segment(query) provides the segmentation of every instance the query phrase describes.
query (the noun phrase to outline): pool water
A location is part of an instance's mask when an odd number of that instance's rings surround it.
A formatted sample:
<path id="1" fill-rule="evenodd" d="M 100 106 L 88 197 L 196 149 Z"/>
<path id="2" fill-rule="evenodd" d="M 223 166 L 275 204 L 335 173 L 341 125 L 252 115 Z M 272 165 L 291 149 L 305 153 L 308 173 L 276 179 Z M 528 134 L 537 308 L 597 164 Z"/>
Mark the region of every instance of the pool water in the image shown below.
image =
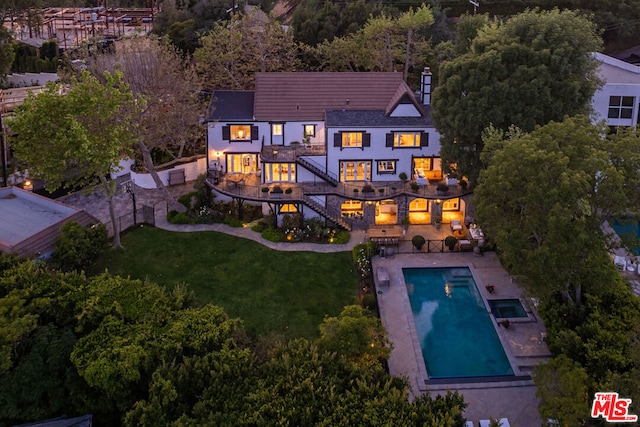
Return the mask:
<path id="1" fill-rule="evenodd" d="M 492 300 L 488 300 L 488 303 L 491 309 L 493 315 L 497 318 L 529 318 L 519 299 L 494 299 Z"/>
<path id="2" fill-rule="evenodd" d="M 469 269 L 463 268 L 404 268 L 403 272 L 417 332 L 429 379 L 446 378 L 510 376 L 514 374 L 494 327 L 493 322 L 486 309 Z"/>
<path id="3" fill-rule="evenodd" d="M 620 222 L 617 220 L 611 222 L 612 227 L 618 236 L 630 235 L 640 239 L 640 223 L 636 222 Z M 640 255 L 640 246 L 632 248 L 635 255 Z"/>

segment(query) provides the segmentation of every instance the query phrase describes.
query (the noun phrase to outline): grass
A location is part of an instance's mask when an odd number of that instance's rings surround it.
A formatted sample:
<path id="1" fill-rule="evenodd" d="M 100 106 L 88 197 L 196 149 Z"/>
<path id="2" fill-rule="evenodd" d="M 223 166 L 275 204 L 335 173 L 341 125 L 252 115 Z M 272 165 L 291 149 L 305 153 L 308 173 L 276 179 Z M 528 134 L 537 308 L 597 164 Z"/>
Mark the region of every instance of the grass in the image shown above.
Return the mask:
<path id="1" fill-rule="evenodd" d="M 325 315 L 336 316 L 344 306 L 357 302 L 357 276 L 352 264 L 350 252 L 329 253 L 297 252 L 282 252 L 270 249 L 253 241 L 215 232 L 179 233 L 144 226 L 123 234 L 122 241 L 125 250 L 112 250 L 98 260 L 90 274 L 99 273 L 107 269 L 114 274 L 140 279 L 147 279 L 168 288 L 185 282 L 202 303 L 212 303 L 223 307 L 231 317 L 240 317 L 250 333 L 264 334 L 268 332 L 278 332 L 289 338 L 299 337 L 314 338 L 318 336 L 318 327 Z"/>

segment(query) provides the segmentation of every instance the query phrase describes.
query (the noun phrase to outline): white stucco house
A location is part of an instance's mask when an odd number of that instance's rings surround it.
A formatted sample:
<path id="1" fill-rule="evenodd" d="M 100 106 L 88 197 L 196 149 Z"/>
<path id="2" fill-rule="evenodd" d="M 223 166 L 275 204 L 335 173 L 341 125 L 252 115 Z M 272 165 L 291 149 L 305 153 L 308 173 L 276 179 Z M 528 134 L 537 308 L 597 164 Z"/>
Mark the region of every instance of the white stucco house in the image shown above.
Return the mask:
<path id="1" fill-rule="evenodd" d="M 640 67 L 597 52 L 595 56 L 600 63 L 598 74 L 604 83 L 594 94 L 592 105 L 594 122 L 603 120 L 610 126 L 637 126 L 640 122 Z"/>
<path id="2" fill-rule="evenodd" d="M 313 72 L 257 73 L 254 91 L 214 91 L 208 115 L 208 144 L 207 161 L 212 189 L 220 196 L 240 202 L 260 203 L 278 215 L 296 212 L 308 217 L 320 216 L 348 228 L 366 227 L 372 224 L 395 224 L 407 219 L 414 223 L 448 222 L 453 219 L 464 219 L 464 202 L 459 197 L 466 191 L 441 173 L 439 136 L 432 123 L 430 113 L 431 72 L 425 69 L 419 91 L 413 92 L 398 73 L 335 73 Z"/>

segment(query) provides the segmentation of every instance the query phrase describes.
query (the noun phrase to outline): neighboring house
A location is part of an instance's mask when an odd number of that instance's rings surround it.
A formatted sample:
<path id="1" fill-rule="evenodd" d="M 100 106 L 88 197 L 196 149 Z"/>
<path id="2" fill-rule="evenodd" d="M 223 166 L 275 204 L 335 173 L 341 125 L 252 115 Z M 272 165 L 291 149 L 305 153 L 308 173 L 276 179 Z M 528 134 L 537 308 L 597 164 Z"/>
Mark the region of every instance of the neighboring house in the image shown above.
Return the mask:
<path id="1" fill-rule="evenodd" d="M 364 228 L 371 224 L 399 223 L 406 217 L 413 223 L 430 223 L 464 218 L 464 206 L 457 180 L 448 180 L 443 176 L 439 152 L 439 135 L 432 124 L 430 113 L 431 72 L 425 68 L 418 99 L 403 80 L 401 73 L 321 73 L 317 72 L 257 73 L 255 91 L 214 91 L 208 118 L 208 143 L 207 160 L 212 188 L 220 195 L 232 198 L 241 204 L 246 201 L 263 203 L 278 215 L 297 212 L 307 217 L 322 216 L 347 228 Z M 438 185 L 448 183 L 450 187 L 446 193 Z M 400 179 L 405 176 L 413 185 Z"/>
<path id="2" fill-rule="evenodd" d="M 596 52 L 596 57 L 601 63 L 597 73 L 604 82 L 603 86 L 596 91 L 593 98 L 592 105 L 594 112 L 594 120 L 598 121 L 603 120 L 610 126 L 637 126 L 640 122 L 640 67 Z"/>

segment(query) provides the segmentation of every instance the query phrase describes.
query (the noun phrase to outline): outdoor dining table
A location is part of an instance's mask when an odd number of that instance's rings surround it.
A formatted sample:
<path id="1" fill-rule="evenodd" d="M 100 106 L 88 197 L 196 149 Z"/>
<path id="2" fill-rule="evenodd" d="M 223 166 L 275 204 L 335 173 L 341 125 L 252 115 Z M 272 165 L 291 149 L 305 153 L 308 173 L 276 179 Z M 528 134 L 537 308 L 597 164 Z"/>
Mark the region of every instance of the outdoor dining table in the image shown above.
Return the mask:
<path id="1" fill-rule="evenodd" d="M 232 173 L 227 176 L 227 180 L 234 183 L 235 188 L 239 187 L 238 186 L 238 183 L 242 182 L 245 178 L 244 174 L 240 173 Z"/>
<path id="2" fill-rule="evenodd" d="M 383 228 L 372 228 L 368 230 L 368 236 L 370 240 L 376 241 L 380 244 L 398 244 L 399 240 L 401 240 L 403 236 L 403 227 L 395 225 L 391 225 Z"/>

